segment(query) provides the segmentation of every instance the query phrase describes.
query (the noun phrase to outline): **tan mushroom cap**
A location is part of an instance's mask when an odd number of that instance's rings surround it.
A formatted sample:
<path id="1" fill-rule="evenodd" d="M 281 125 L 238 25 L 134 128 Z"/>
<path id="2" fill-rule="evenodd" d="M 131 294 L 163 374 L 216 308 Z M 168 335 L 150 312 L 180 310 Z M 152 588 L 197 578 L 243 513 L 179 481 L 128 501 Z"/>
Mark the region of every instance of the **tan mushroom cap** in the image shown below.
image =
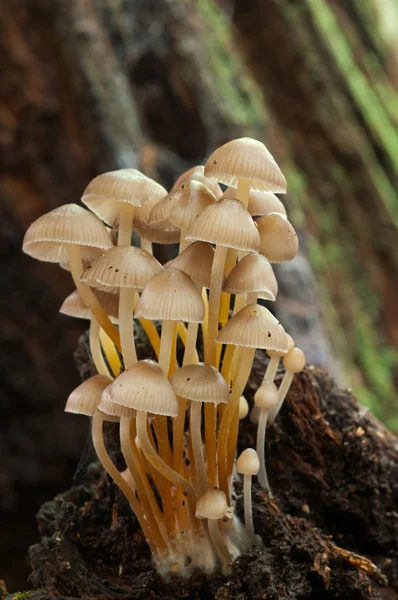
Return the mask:
<path id="1" fill-rule="evenodd" d="M 212 366 L 205 363 L 196 363 L 179 368 L 175 371 L 170 380 L 171 384 L 176 395 L 191 401 L 206 402 L 212 403 L 217 406 L 220 403 L 227 403 L 229 399 L 229 387 L 221 374 Z"/>
<path id="2" fill-rule="evenodd" d="M 112 381 L 110 378 L 103 375 L 97 375 L 85 381 L 76 388 L 69 396 L 65 408 L 65 412 L 76 414 L 82 414 L 88 416 L 93 416 L 97 408 L 101 398 L 101 395 L 104 390 Z"/>
<path id="3" fill-rule="evenodd" d="M 186 238 L 188 240 L 206 241 L 218 245 L 232 248 L 244 251 L 257 251 L 259 247 L 259 233 L 251 217 L 246 209 L 240 201 L 232 199 L 224 199 L 216 202 L 207 207 L 194 222 L 188 230 Z"/>
<path id="4" fill-rule="evenodd" d="M 205 169 L 205 176 L 213 178 L 226 185 L 236 188 L 240 179 L 250 180 L 252 189 L 260 191 L 286 193 L 286 180 L 272 155 L 262 142 L 249 138 L 239 138 L 231 141 L 216 149 L 206 162 Z"/>
<path id="5" fill-rule="evenodd" d="M 210 288 L 211 273 L 214 255 L 214 248 L 206 242 L 193 242 L 182 252 L 177 257 L 166 263 L 165 268 L 176 268 L 186 273 L 198 288 Z"/>
<path id="6" fill-rule="evenodd" d="M 159 228 L 163 228 L 163 224 L 169 219 L 172 208 L 176 205 L 180 193 L 172 191 L 154 205 L 150 213 L 148 222 L 148 226 L 154 229 Z"/>
<path id="7" fill-rule="evenodd" d="M 103 223 L 94 215 L 87 210 L 75 204 L 68 204 L 57 208 L 40 217 L 30 225 L 25 235 L 23 243 L 23 252 L 39 260 L 58 263 L 68 263 L 67 245 L 77 245 L 82 247 L 82 260 L 95 260 L 98 256 L 98 250 L 104 251 L 112 247 L 111 239 Z"/>
<path id="8" fill-rule="evenodd" d="M 87 308 L 78 291 L 74 290 L 64 301 L 59 311 L 61 313 L 68 316 L 83 319 L 91 320 L 92 316 L 91 310 Z M 101 290 L 94 290 L 94 293 L 102 307 L 111 319 L 114 322 L 118 320 L 118 306 L 119 300 L 117 295 L 100 291 Z"/>
<path id="9" fill-rule="evenodd" d="M 228 508 L 226 496 L 224 492 L 218 489 L 212 489 L 206 491 L 197 501 L 195 514 L 196 518 L 204 519 L 217 520 L 223 518 Z"/>
<path id="10" fill-rule="evenodd" d="M 265 192 L 250 190 L 248 205 L 247 209 L 251 216 L 260 216 L 275 212 L 282 214 L 286 216 L 286 210 L 282 202 L 276 195 L 271 192 Z M 223 194 L 222 198 L 236 198 L 237 190 L 234 188 L 229 187 Z"/>
<path id="11" fill-rule="evenodd" d="M 181 193 L 179 198 L 172 208 L 169 217 L 171 222 L 175 226 L 183 230 L 187 230 L 201 213 L 210 205 L 216 202 L 216 198 L 212 191 L 207 188 L 203 183 L 193 180 L 186 185 L 186 189 Z"/>
<path id="12" fill-rule="evenodd" d="M 106 252 L 92 264 L 86 268 L 80 280 L 87 285 L 105 291 L 113 293 L 117 293 L 120 288 L 133 288 L 138 290 L 142 290 L 152 276 L 164 270 L 163 267 L 153 256 L 143 249 L 132 246 L 116 246 Z"/>
<path id="13" fill-rule="evenodd" d="M 136 310 L 136 317 L 153 320 L 157 319 L 198 323 L 203 322 L 204 316 L 204 302 L 194 283 L 184 272 L 174 268 L 170 268 L 164 270 L 151 278 L 145 287 L 138 303 Z"/>
<path id="14" fill-rule="evenodd" d="M 283 362 L 285 369 L 294 373 L 297 373 L 303 370 L 305 365 L 305 361 L 306 361 L 304 352 L 300 349 L 296 347 L 289 351 L 284 358 Z"/>
<path id="15" fill-rule="evenodd" d="M 246 448 L 240 455 L 237 460 L 236 464 L 237 472 L 241 474 L 249 475 L 253 476 L 257 475 L 260 468 L 260 461 L 257 452 L 252 448 Z"/>
<path id="16" fill-rule="evenodd" d="M 82 202 L 87 206 L 101 219 L 110 225 L 114 225 L 119 216 L 120 208 L 120 204 L 126 203 L 139 207 L 147 201 L 154 198 L 160 199 L 167 194 L 165 188 L 136 169 L 121 169 L 99 175 L 91 181 L 85 190 L 82 197 Z"/>
<path id="17" fill-rule="evenodd" d="M 278 213 L 271 213 L 259 218 L 256 222 L 260 236 L 260 247 L 259 252 L 268 258 L 271 263 L 277 263 L 292 260 L 297 254 L 299 246 L 298 236 L 293 227 L 286 217 Z"/>
<path id="18" fill-rule="evenodd" d="M 281 357 L 286 355 L 286 352 L 280 352 L 268 349 L 266 352 L 269 357 Z M 287 351 L 290 352 L 294 347 L 294 341 L 292 337 L 288 334 L 285 335 L 287 335 L 288 343 Z"/>
<path id="19" fill-rule="evenodd" d="M 136 222 L 133 223 L 133 230 L 137 232 L 141 238 L 145 239 L 153 243 L 166 244 L 172 244 L 180 242 L 180 230 L 174 227 L 168 220 L 163 223 L 162 229 L 158 228 L 155 229 L 148 227 L 143 226 Z"/>
<path id="20" fill-rule="evenodd" d="M 239 418 L 240 420 L 245 419 L 249 412 L 249 406 L 247 401 L 245 397 L 241 395 L 239 402 Z"/>
<path id="21" fill-rule="evenodd" d="M 215 342 L 226 344 L 232 344 L 238 346 L 267 349 L 272 349 L 287 352 L 288 343 L 287 336 L 282 326 L 272 314 L 264 306 L 257 304 L 249 304 L 233 316 L 221 330 Z"/>
<path id="22" fill-rule="evenodd" d="M 248 254 L 237 263 L 228 276 L 223 287 L 224 291 L 234 294 L 242 294 L 248 292 L 254 292 L 258 293 L 260 298 L 275 301 L 278 290 L 278 284 L 272 268 L 267 258 L 258 254 Z"/>
<path id="23" fill-rule="evenodd" d="M 260 387 L 256 392 L 254 397 L 254 401 L 257 406 L 262 409 L 269 410 L 275 409 L 279 401 L 278 390 L 275 384 L 271 381 L 267 381 L 262 383 Z"/>
<path id="24" fill-rule="evenodd" d="M 112 384 L 110 390 L 110 396 L 113 402 L 129 408 L 154 414 L 174 417 L 178 415 L 179 406 L 178 401 L 167 377 L 159 366 L 154 362 L 150 360 L 144 360 L 138 362 L 130 369 L 122 373 Z"/>
<path id="25" fill-rule="evenodd" d="M 203 165 L 198 165 L 189 169 L 180 175 L 172 187 L 172 191 L 183 191 L 188 183 L 194 180 L 204 184 L 215 196 L 218 200 L 222 195 L 222 191 L 219 185 L 214 179 L 210 179 L 204 176 L 204 171 L 205 169 Z"/>
<path id="26" fill-rule="evenodd" d="M 126 417 L 129 418 L 135 418 L 136 414 L 135 410 L 121 405 L 114 402 L 110 397 L 111 383 L 103 390 L 100 401 L 98 405 L 98 409 L 108 417 L 110 417 L 106 420 L 111 420 L 116 422 L 120 420 L 120 418 Z"/>

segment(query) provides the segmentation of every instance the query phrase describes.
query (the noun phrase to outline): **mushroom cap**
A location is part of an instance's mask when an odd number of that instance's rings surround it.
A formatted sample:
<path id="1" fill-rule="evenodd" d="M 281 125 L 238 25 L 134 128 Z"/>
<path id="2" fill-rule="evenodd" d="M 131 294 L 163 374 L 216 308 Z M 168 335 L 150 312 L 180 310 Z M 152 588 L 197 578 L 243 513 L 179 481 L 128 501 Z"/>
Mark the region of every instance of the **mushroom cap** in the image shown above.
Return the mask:
<path id="1" fill-rule="evenodd" d="M 301 372 L 304 368 L 306 360 L 304 352 L 300 348 L 295 347 L 288 352 L 284 357 L 283 362 L 285 369 L 291 372 L 296 373 Z"/>
<path id="2" fill-rule="evenodd" d="M 84 270 L 81 281 L 87 285 L 105 291 L 113 293 L 117 293 L 120 288 L 130 288 L 142 290 L 152 276 L 164 270 L 163 267 L 153 256 L 143 249 L 132 246 L 114 246 Z"/>
<path id="3" fill-rule="evenodd" d="M 256 222 L 260 236 L 260 247 L 259 252 L 268 258 L 271 263 L 277 263 L 292 260 L 297 254 L 299 246 L 298 236 L 293 227 L 286 217 L 278 213 L 271 213 L 259 218 Z"/>
<path id="4" fill-rule="evenodd" d="M 176 268 L 186 273 L 192 280 L 198 289 L 205 287 L 210 289 L 211 273 L 214 255 L 214 248 L 206 242 L 192 242 L 186 249 L 165 265 L 165 268 Z"/>
<path id="5" fill-rule="evenodd" d="M 271 349 L 287 352 L 288 343 L 286 334 L 282 326 L 272 314 L 264 306 L 252 303 L 246 306 L 233 316 L 220 331 L 216 341 L 218 343 L 254 348 Z"/>
<path id="6" fill-rule="evenodd" d="M 143 411 L 154 414 L 173 417 L 177 416 L 179 408 L 178 401 L 167 377 L 159 366 L 154 361 L 148 360 L 143 360 L 138 362 L 130 369 L 123 372 L 112 384 L 110 390 L 110 397 L 113 402 L 132 409 Z"/>
<path id="7" fill-rule="evenodd" d="M 102 392 L 112 381 L 110 378 L 103 375 L 96 375 L 85 381 L 76 388 L 68 397 L 65 408 L 65 412 L 76 414 L 82 414 L 88 416 L 93 416 L 97 408 L 100 401 Z"/>
<path id="8" fill-rule="evenodd" d="M 197 501 L 195 514 L 196 518 L 201 518 L 213 520 L 217 520 L 223 518 L 228 508 L 226 496 L 222 490 L 216 489 L 209 489 Z"/>
<path id="9" fill-rule="evenodd" d="M 88 207 L 102 220 L 110 225 L 114 225 L 119 216 L 120 210 L 120 204 L 126 203 L 135 206 L 140 206 L 150 199 L 156 198 L 159 199 L 167 194 L 165 188 L 136 169 L 122 169 L 102 174 L 96 177 L 89 183 L 84 192 L 82 198 L 82 202 Z"/>
<path id="10" fill-rule="evenodd" d="M 172 244 L 180 242 L 180 230 L 176 228 L 167 220 L 163 224 L 162 228 L 152 228 L 143 226 L 138 222 L 133 222 L 133 230 L 137 232 L 141 238 L 145 239 L 153 243 L 166 244 Z"/>
<path id="11" fill-rule="evenodd" d="M 257 475 L 260 468 L 260 461 L 257 452 L 252 448 L 246 448 L 240 455 L 237 460 L 236 464 L 237 472 L 241 474 L 249 475 L 253 476 Z"/>
<path id="12" fill-rule="evenodd" d="M 198 323 L 203 322 L 204 316 L 204 302 L 193 281 L 184 272 L 174 268 L 169 268 L 162 271 L 150 279 L 146 285 L 141 296 L 136 309 L 136 317 L 154 320 L 159 319 L 163 320 L 180 321 Z"/>
<path id="13" fill-rule="evenodd" d="M 205 176 L 213 178 L 222 183 L 237 188 L 239 178 L 250 180 L 252 189 L 267 192 L 273 192 L 286 193 L 286 180 L 272 155 L 262 142 L 249 138 L 239 138 L 231 141 L 216 149 L 206 162 L 205 169 Z"/>
<path id="14" fill-rule="evenodd" d="M 172 224 L 183 230 L 188 230 L 199 215 L 210 205 L 216 202 L 216 198 L 212 191 L 207 188 L 204 183 L 193 180 L 186 185 L 186 189 L 182 192 L 171 210 L 169 217 Z"/>
<path id="15" fill-rule="evenodd" d="M 222 195 L 222 191 L 220 187 L 217 182 L 213 179 L 205 177 L 204 172 L 205 169 L 203 165 L 198 165 L 189 169 L 180 175 L 174 184 L 172 188 L 172 192 L 180 191 L 184 191 L 188 183 L 192 181 L 196 181 L 204 184 L 215 196 L 218 200 Z"/>
<path id="16" fill-rule="evenodd" d="M 286 352 L 281 352 L 273 350 L 267 349 L 266 354 L 270 357 L 281 357 L 286 355 Z M 290 352 L 294 347 L 294 341 L 292 337 L 288 334 L 285 335 L 287 335 L 288 343 L 287 352 Z"/>
<path id="17" fill-rule="evenodd" d="M 118 404 L 112 400 L 110 396 L 111 384 L 109 384 L 103 391 L 98 405 L 98 409 L 108 417 L 112 418 L 107 420 L 119 421 L 123 417 L 131 418 L 135 418 L 136 414 L 135 410 L 122 405 Z"/>
<path id="18" fill-rule="evenodd" d="M 239 402 L 239 418 L 240 420 L 245 419 L 249 412 L 249 406 L 247 401 L 245 397 L 241 395 Z"/>
<path id="19" fill-rule="evenodd" d="M 154 205 L 149 215 L 148 226 L 153 229 L 159 228 L 162 229 L 165 221 L 169 219 L 172 208 L 175 206 L 178 200 L 180 192 L 174 192 L 172 191 Z"/>
<path id="20" fill-rule="evenodd" d="M 244 251 L 257 251 L 259 247 L 259 236 L 258 231 L 251 217 L 246 209 L 240 201 L 232 199 L 224 199 L 216 202 L 210 205 L 201 213 L 188 230 L 186 237 L 187 240 L 193 240 L 203 241 Z"/>
<path id="21" fill-rule="evenodd" d="M 205 363 L 196 363 L 179 368 L 175 371 L 170 380 L 171 384 L 176 395 L 192 401 L 207 402 L 217 405 L 220 403 L 227 403 L 229 399 L 229 387 L 220 372 L 212 366 Z"/>
<path id="22" fill-rule="evenodd" d="M 254 401 L 256 405 L 260 408 L 268 410 L 275 408 L 278 404 L 278 391 L 276 386 L 272 381 L 267 381 L 262 383 L 260 387 L 256 392 L 254 396 Z"/>
<path id="23" fill-rule="evenodd" d="M 247 209 L 251 216 L 262 216 L 272 212 L 276 212 L 286 216 L 286 210 L 282 202 L 276 195 L 271 192 L 266 192 L 251 190 L 250 189 L 248 205 Z M 223 194 L 222 198 L 237 198 L 237 189 L 229 187 Z"/>
<path id="24" fill-rule="evenodd" d="M 68 257 L 67 246 L 71 244 L 83 247 L 82 255 L 85 260 L 95 260 L 98 256 L 98 250 L 104 251 L 112 247 L 112 242 L 104 224 L 93 214 L 87 210 L 75 204 L 68 204 L 57 208 L 43 215 L 31 224 L 25 235 L 23 243 L 23 252 L 39 260 L 58 263 L 68 263 Z"/>
<path id="25" fill-rule="evenodd" d="M 223 287 L 224 291 L 234 294 L 242 294 L 248 292 L 256 292 L 260 297 L 268 300 L 275 301 L 278 290 L 278 284 L 272 268 L 267 258 L 259 254 L 248 254 L 239 261 L 234 267 L 228 276 Z"/>
<path id="26" fill-rule="evenodd" d="M 59 312 L 65 315 L 77 318 L 91 320 L 92 316 L 92 312 L 85 304 L 78 291 L 74 290 L 64 301 L 60 308 Z M 118 304 L 119 300 L 117 295 L 104 292 L 98 290 L 94 290 L 94 293 L 102 307 L 114 323 L 118 318 Z"/>

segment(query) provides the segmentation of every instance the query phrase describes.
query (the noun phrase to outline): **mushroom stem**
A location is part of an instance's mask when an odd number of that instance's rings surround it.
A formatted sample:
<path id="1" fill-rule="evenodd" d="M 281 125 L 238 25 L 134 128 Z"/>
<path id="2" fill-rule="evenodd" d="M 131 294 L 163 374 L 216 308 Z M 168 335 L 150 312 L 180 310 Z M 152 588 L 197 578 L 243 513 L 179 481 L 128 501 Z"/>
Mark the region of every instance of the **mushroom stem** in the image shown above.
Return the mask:
<path id="1" fill-rule="evenodd" d="M 183 362 L 183 367 L 198 361 L 195 360 L 195 354 L 197 338 L 198 330 L 198 323 L 189 323 L 188 326 L 186 342 L 184 353 Z M 196 358 L 198 358 L 196 353 Z"/>
<path id="2" fill-rule="evenodd" d="M 159 358 L 159 365 L 166 375 L 167 377 L 169 371 L 171 359 L 171 353 L 173 341 L 174 332 L 174 328 L 175 322 L 168 320 L 164 320 L 162 324 L 162 328 L 160 345 Z"/>
<path id="3" fill-rule="evenodd" d="M 161 512 L 147 478 L 141 467 L 139 456 L 134 442 L 135 432 L 131 436 L 131 419 L 123 416 L 120 420 L 120 441 L 122 453 L 128 468 L 132 474 L 136 487 L 140 503 L 143 508 L 146 519 L 151 530 L 156 535 L 161 535 L 164 543 L 168 545 L 168 538 L 165 526 L 162 512 Z"/>
<path id="4" fill-rule="evenodd" d="M 157 357 L 159 357 L 160 345 L 160 338 L 155 326 L 151 320 L 140 318 L 139 321 L 147 336 L 154 350 Z"/>
<path id="5" fill-rule="evenodd" d="M 140 245 L 142 249 L 146 251 L 150 254 L 153 255 L 153 249 L 152 242 L 142 237 L 140 239 Z"/>
<path id="6" fill-rule="evenodd" d="M 110 375 L 109 371 L 102 354 L 100 339 L 100 325 L 96 319 L 91 319 L 89 331 L 89 342 L 92 359 L 98 374 L 103 375 L 109 376 Z"/>
<path id="7" fill-rule="evenodd" d="M 112 373 L 113 377 L 117 377 L 120 373 L 121 367 L 121 361 L 118 353 L 112 341 L 106 333 L 101 327 L 99 333 L 101 345 L 107 362 Z"/>
<path id="8" fill-rule="evenodd" d="M 81 297 L 86 305 L 91 311 L 93 316 L 111 339 L 120 352 L 121 351 L 120 338 L 118 332 L 112 324 L 108 316 L 98 301 L 91 288 L 83 284 L 80 280 L 83 271 L 80 246 L 73 244 L 68 244 L 68 262 L 71 270 L 71 274 L 76 287 Z"/>
<path id="9" fill-rule="evenodd" d="M 200 496 L 205 493 L 209 486 L 208 481 L 205 462 L 204 458 L 201 431 L 202 402 L 196 401 L 191 401 L 190 408 L 190 425 L 191 437 L 194 461 L 197 475 L 197 495 Z"/>
<path id="10" fill-rule="evenodd" d="M 227 256 L 228 248 L 223 246 L 217 245 L 215 251 L 211 274 L 209 302 L 208 346 L 208 356 L 205 358 L 207 363 L 217 367 L 217 346 L 215 341 L 218 334 L 218 327 L 220 307 L 220 299 L 224 270 L 225 261 Z"/>
<path id="11" fill-rule="evenodd" d="M 208 526 L 210 537 L 215 549 L 221 560 L 223 565 L 223 573 L 229 570 L 229 563 L 231 559 L 227 544 L 225 539 L 221 533 L 216 519 L 208 519 Z"/>
<path id="12" fill-rule="evenodd" d="M 111 478 L 120 489 L 127 499 L 142 529 L 150 547 L 157 554 L 161 554 L 166 548 L 165 544 L 154 540 L 151 531 L 145 518 L 139 501 L 134 493 L 113 463 L 106 450 L 103 438 L 103 415 L 98 409 L 93 416 L 92 421 L 92 435 L 93 445 L 97 455 L 104 469 Z"/>
<path id="13" fill-rule="evenodd" d="M 204 408 L 205 424 L 204 428 L 205 438 L 205 445 L 207 464 L 209 483 L 210 487 L 216 487 L 218 482 L 217 461 L 217 407 L 210 403 L 206 403 Z"/>
<path id="14" fill-rule="evenodd" d="M 204 320 L 202 324 L 201 323 L 203 343 L 203 348 L 204 356 L 208 356 L 208 328 L 209 308 L 209 304 L 208 299 L 207 292 L 206 288 L 202 288 L 202 298 L 204 302 L 205 311 L 204 314 Z"/>
<path id="15" fill-rule="evenodd" d="M 255 351 L 255 348 L 249 348 L 243 347 L 240 354 L 241 359 L 239 371 L 236 379 L 234 383 L 229 403 L 224 411 L 218 433 L 218 445 L 217 452 L 220 487 L 229 499 L 228 468 L 228 443 L 231 425 L 235 413 L 239 406 L 239 401 L 247 382 L 251 369 Z"/>
<path id="16" fill-rule="evenodd" d="M 274 381 L 279 365 L 280 357 L 276 356 L 272 356 L 269 361 L 267 368 L 264 375 L 262 384 L 267 381 L 272 382 Z M 261 408 L 255 404 L 254 404 L 249 417 L 252 423 L 258 423 Z M 270 418 L 269 418 L 268 422 L 271 423 Z M 270 417 L 272 411 L 270 411 Z"/>
<path id="17" fill-rule="evenodd" d="M 195 496 L 195 492 L 191 484 L 184 478 L 166 464 L 159 456 L 154 449 L 150 441 L 147 431 L 146 425 L 147 413 L 144 411 L 137 411 L 137 432 L 139 441 L 143 452 L 147 459 L 163 477 L 175 485 L 179 487 L 189 495 Z"/>
<path id="18" fill-rule="evenodd" d="M 251 292 L 247 293 L 246 301 L 246 305 L 254 303 L 255 304 L 257 303 L 258 295 L 258 293 L 256 292 Z"/>
<path id="19" fill-rule="evenodd" d="M 250 539 L 254 539 L 254 529 L 252 511 L 252 475 L 248 474 L 244 474 L 244 509 L 245 525 L 246 531 Z"/>
<path id="20" fill-rule="evenodd" d="M 290 388 L 292 382 L 294 377 L 294 372 L 286 371 L 281 383 L 280 387 L 278 391 L 278 404 L 274 409 L 270 410 L 269 417 L 269 424 L 273 424 L 277 417 L 282 407 L 284 401 Z"/>
<path id="21" fill-rule="evenodd" d="M 178 397 L 179 404 L 179 408 L 177 417 L 175 417 L 173 424 L 173 464 L 174 470 L 183 475 L 183 463 L 184 441 L 184 434 L 186 410 L 187 403 L 185 398 Z"/>
<path id="22" fill-rule="evenodd" d="M 187 231 L 181 229 L 180 234 L 179 253 L 180 254 L 187 248 L 190 243 L 190 241 L 186 240 L 186 237 Z"/>
<path id="23" fill-rule="evenodd" d="M 228 444 L 228 473 L 231 474 L 233 470 L 235 459 L 237 443 L 239 432 L 239 402 L 238 405 L 233 416 L 233 417 L 230 429 Z"/>
<path id="24" fill-rule="evenodd" d="M 247 179 L 238 179 L 237 189 L 236 194 L 237 199 L 247 208 L 249 199 L 251 181 Z"/>
<path id="25" fill-rule="evenodd" d="M 230 376 L 232 363 L 236 346 L 229 344 L 226 349 L 223 359 L 221 373 L 228 385 L 230 381 Z"/>
<path id="26" fill-rule="evenodd" d="M 124 364 L 126 369 L 130 369 L 137 362 L 137 358 L 134 340 L 133 307 L 133 303 L 135 290 L 131 288 L 120 288 L 119 305 L 119 327 Z"/>
<path id="27" fill-rule="evenodd" d="M 267 475 L 266 471 L 265 458 L 265 441 L 266 429 L 268 414 L 268 410 L 263 408 L 260 412 L 260 416 L 257 429 L 257 437 L 256 448 L 260 463 L 260 468 L 257 476 L 260 484 L 269 494 L 271 496 L 272 496 Z"/>
<path id="28" fill-rule="evenodd" d="M 135 207 L 128 203 L 121 203 L 120 207 L 119 220 L 118 241 L 118 245 L 131 245 L 131 241 L 132 227 L 134 217 Z"/>

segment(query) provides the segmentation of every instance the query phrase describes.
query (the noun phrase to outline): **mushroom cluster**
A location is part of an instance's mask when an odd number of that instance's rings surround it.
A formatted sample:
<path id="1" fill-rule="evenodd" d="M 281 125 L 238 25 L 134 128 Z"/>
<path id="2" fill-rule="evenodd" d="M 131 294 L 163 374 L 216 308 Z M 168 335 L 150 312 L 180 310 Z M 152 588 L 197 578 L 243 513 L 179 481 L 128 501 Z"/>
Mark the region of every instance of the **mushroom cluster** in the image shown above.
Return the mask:
<path id="1" fill-rule="evenodd" d="M 286 193 L 286 181 L 273 157 L 262 143 L 245 137 L 227 143 L 215 151 L 203 166 L 194 167 L 180 176 L 170 192 L 135 169 L 124 169 L 97 176 L 86 188 L 81 201 L 89 210 L 75 204 L 58 207 L 35 221 L 25 235 L 23 249 L 31 257 L 59 264 L 70 271 L 77 289 L 60 308 L 64 314 L 90 320 L 90 345 L 92 358 L 98 374 L 81 384 L 68 398 L 65 411 L 91 416 L 93 444 L 102 466 L 127 499 L 141 527 L 161 573 L 176 572 L 185 575 L 197 567 L 208 574 L 218 569 L 225 572 L 243 549 L 256 541 L 251 508 L 251 482 L 254 475 L 269 494 L 264 445 L 267 422 L 275 421 L 295 374 L 304 367 L 305 357 L 264 303 L 275 301 L 279 289 L 271 264 L 293 259 L 298 250 L 298 238 L 286 215 L 285 208 L 275 193 Z M 270 358 L 261 386 L 256 392 L 250 418 L 257 426 L 257 447 L 246 449 L 236 461 L 239 422 L 250 413 L 244 393 L 257 349 L 265 350 Z M 119 471 L 108 453 L 103 436 L 104 421 L 119 422 L 121 451 L 125 461 L 125 470 Z M 244 475 L 245 528 L 234 514 L 233 479 L 238 472 Z M 157 363 L 137 354 L 134 331 L 139 321 L 157 357 Z M 177 256 L 162 266 L 153 255 L 152 243 L 180 245 Z M 282 357 L 286 373 L 278 390 L 273 380 Z M 140 247 L 131 245 L 133 230 L 140 241 Z M 185 349 L 177 355 L 177 337 Z"/>

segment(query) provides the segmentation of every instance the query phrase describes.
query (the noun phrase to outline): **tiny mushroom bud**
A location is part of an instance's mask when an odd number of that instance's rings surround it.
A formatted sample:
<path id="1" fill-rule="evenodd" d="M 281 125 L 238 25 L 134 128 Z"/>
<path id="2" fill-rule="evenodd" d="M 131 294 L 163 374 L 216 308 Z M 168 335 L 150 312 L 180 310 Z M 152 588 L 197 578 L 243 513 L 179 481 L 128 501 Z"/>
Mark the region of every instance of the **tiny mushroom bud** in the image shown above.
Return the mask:
<path id="1" fill-rule="evenodd" d="M 291 261 L 297 254 L 299 246 L 298 236 L 293 227 L 286 217 L 279 213 L 271 213 L 260 218 L 256 222 L 260 235 L 260 246 L 259 253 L 266 256 L 271 263 L 278 263 L 286 261 Z"/>
<path id="2" fill-rule="evenodd" d="M 266 471 L 265 460 L 265 437 L 267 421 L 269 411 L 275 408 L 278 402 L 278 390 L 273 382 L 264 382 L 257 391 L 254 399 L 257 406 L 261 409 L 257 430 L 257 440 L 256 447 L 260 462 L 260 469 L 258 475 L 258 479 L 263 488 L 267 490 L 270 494 L 270 488 Z"/>
<path id="3" fill-rule="evenodd" d="M 256 451 L 251 448 L 246 448 L 241 454 L 238 459 L 236 464 L 237 472 L 244 475 L 244 503 L 245 525 L 248 536 L 251 541 L 254 537 L 254 532 L 252 512 L 252 503 L 251 492 L 252 476 L 258 474 L 260 467 L 260 462 Z"/>
<path id="4" fill-rule="evenodd" d="M 239 419 L 242 420 L 248 415 L 249 410 L 249 406 L 247 401 L 245 397 L 241 395 L 239 402 Z"/>
<path id="5" fill-rule="evenodd" d="M 207 490 L 197 501 L 196 506 L 196 517 L 200 519 L 207 519 L 209 532 L 213 545 L 221 560 L 223 565 L 223 571 L 227 572 L 231 558 L 226 541 L 219 528 L 218 524 L 218 520 L 223 518 L 228 510 L 228 506 L 226 496 L 224 492 L 218 489 Z"/>
<path id="6" fill-rule="evenodd" d="M 296 347 L 289 351 L 283 359 L 283 363 L 286 371 L 279 389 L 277 406 L 270 412 L 269 419 L 270 425 L 274 422 L 278 415 L 289 390 L 295 373 L 299 373 L 304 369 L 305 363 L 305 355 L 303 351 Z"/>

